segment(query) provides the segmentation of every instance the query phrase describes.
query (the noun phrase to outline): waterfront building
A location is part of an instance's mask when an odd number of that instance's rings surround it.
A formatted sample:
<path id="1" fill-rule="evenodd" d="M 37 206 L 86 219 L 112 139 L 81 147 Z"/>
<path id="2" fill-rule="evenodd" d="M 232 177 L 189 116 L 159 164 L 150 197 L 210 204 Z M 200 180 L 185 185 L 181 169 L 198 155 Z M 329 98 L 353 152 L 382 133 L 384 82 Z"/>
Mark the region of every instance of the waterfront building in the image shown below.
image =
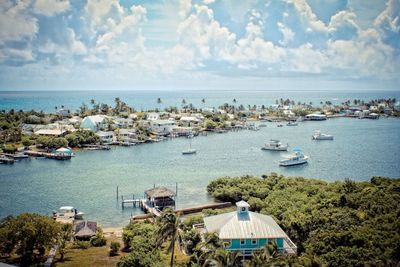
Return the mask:
<path id="1" fill-rule="evenodd" d="M 326 115 L 317 113 L 311 113 L 313 114 L 309 114 L 305 116 L 305 119 L 308 120 L 314 121 L 327 120 Z"/>
<path id="2" fill-rule="evenodd" d="M 130 142 L 136 140 L 137 138 L 136 130 L 134 129 L 118 129 L 117 131 L 116 129 L 118 140 L 121 141 L 126 142 Z"/>
<path id="3" fill-rule="evenodd" d="M 114 140 L 114 136 L 115 138 L 114 132 L 110 131 L 98 131 L 100 132 L 95 133 L 99 136 L 103 143 L 107 143 L 105 144 L 112 143 Z"/>
<path id="4" fill-rule="evenodd" d="M 108 124 L 106 118 L 107 120 L 107 116 L 103 115 L 95 115 L 91 116 L 88 116 L 83 119 L 80 125 L 80 128 L 84 129 L 88 129 L 93 131 L 96 132 L 103 129 L 107 128 Z"/>
<path id="5" fill-rule="evenodd" d="M 158 135 L 167 135 L 173 132 L 173 130 L 176 126 L 176 125 L 175 121 L 171 120 L 154 120 L 150 121 L 150 130 L 154 133 Z"/>
<path id="6" fill-rule="evenodd" d="M 166 207 L 175 207 L 175 201 L 176 193 L 169 189 L 165 187 L 154 187 L 154 188 L 146 190 L 144 193 L 147 205 L 150 207 L 154 207 L 159 209 L 161 210 Z"/>
<path id="7" fill-rule="evenodd" d="M 41 129 L 35 132 L 36 135 L 44 136 L 61 137 L 66 135 L 67 131 L 64 129 Z"/>
<path id="8" fill-rule="evenodd" d="M 217 233 L 221 241 L 227 244 L 226 249 L 230 251 L 237 251 L 246 256 L 250 256 L 254 251 L 261 250 L 269 243 L 275 243 L 280 253 L 296 254 L 297 248 L 287 235 L 275 221 L 271 216 L 249 211 L 249 204 L 244 201 L 236 202 L 237 210 L 232 212 L 213 216 L 205 217 L 204 222 L 205 231 L 210 233 L 213 232 Z"/>

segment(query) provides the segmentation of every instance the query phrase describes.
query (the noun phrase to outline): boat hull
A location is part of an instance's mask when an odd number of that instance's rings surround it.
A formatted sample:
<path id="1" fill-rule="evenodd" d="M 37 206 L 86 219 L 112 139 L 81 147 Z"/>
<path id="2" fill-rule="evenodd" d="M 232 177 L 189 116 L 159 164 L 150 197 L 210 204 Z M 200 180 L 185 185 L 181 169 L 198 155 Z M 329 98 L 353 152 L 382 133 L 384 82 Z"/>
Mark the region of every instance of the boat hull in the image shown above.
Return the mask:
<path id="1" fill-rule="evenodd" d="M 280 164 L 278 165 L 285 167 L 300 165 L 308 163 L 308 161 L 306 160 L 302 161 L 294 162 L 280 162 Z"/>
<path id="2" fill-rule="evenodd" d="M 263 150 L 274 151 L 287 151 L 287 147 L 280 147 L 276 148 L 272 147 L 264 147 L 260 148 Z"/>

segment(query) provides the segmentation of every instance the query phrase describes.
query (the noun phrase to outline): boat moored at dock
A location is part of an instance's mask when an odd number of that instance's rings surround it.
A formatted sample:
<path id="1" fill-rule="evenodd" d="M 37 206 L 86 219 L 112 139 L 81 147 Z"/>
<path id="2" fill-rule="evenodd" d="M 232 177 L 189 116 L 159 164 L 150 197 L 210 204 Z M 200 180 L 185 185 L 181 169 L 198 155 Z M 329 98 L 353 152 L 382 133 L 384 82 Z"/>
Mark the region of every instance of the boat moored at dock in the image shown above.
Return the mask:
<path id="1" fill-rule="evenodd" d="M 291 155 L 285 157 L 281 160 L 279 161 L 279 165 L 282 166 L 292 166 L 304 164 L 308 162 L 308 156 L 307 156 L 303 154 L 301 149 L 299 148 L 294 148 L 293 151 L 294 153 Z"/>
<path id="2" fill-rule="evenodd" d="M 75 220 L 79 220 L 83 219 L 84 212 L 78 212 L 74 207 L 70 206 L 61 206 L 58 211 L 53 211 L 53 219 L 59 222 L 64 223 L 71 223 L 75 221 Z"/>

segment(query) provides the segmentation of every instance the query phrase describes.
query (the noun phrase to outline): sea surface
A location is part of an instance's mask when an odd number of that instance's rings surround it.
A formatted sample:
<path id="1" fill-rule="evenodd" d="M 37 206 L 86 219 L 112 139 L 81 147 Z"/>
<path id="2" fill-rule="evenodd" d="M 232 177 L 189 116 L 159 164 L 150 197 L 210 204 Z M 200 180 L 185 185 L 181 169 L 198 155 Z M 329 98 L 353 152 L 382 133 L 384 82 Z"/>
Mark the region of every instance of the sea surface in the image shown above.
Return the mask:
<path id="1" fill-rule="evenodd" d="M 236 105 L 244 105 L 247 109 L 247 105 L 256 106 L 275 104 L 275 100 L 282 98 L 308 103 L 312 102 L 316 106 L 321 102 L 330 101 L 335 104 L 339 104 L 347 100 L 360 99 L 366 101 L 373 99 L 392 98 L 400 99 L 400 91 L 386 91 L 382 90 L 370 91 L 358 91 L 344 90 L 330 91 L 324 90 L 296 91 L 276 91 L 272 90 L 256 91 L 229 91 L 223 90 L 205 91 L 201 90 L 185 91 L 143 91 L 17 91 L 0 91 L 0 110 L 23 110 L 27 111 L 32 110 L 48 112 L 54 112 L 56 107 L 60 108 L 62 106 L 71 111 L 75 111 L 84 103 L 90 107 L 92 98 L 98 103 L 104 103 L 115 106 L 114 98 L 118 97 L 130 106 L 139 111 L 158 108 L 161 109 L 172 106 L 180 108 L 182 104 L 184 98 L 187 104 L 192 104 L 196 107 L 200 108 L 209 107 L 217 107 L 226 103 L 232 104 L 233 99 L 236 99 Z M 161 99 L 162 103 L 157 103 L 157 98 Z M 201 102 L 204 98 L 205 103 Z"/>
<path id="2" fill-rule="evenodd" d="M 144 190 L 157 186 L 178 187 L 177 207 L 186 207 L 213 202 L 206 192 L 208 182 L 220 176 L 260 175 L 275 172 L 289 176 L 301 176 L 329 181 L 343 180 L 349 178 L 358 181 L 367 181 L 373 176 L 400 177 L 400 120 L 393 118 L 382 118 L 378 120 L 364 120 L 345 118 L 337 118 L 319 122 L 303 122 L 296 126 L 277 127 L 276 123 L 269 123 L 258 131 L 245 130 L 223 134 L 210 134 L 193 138 L 192 147 L 197 149 L 197 155 L 182 155 L 181 151 L 189 147 L 189 138 L 177 138 L 166 141 L 129 147 L 115 147 L 108 151 L 79 151 L 71 161 L 59 161 L 47 159 L 33 159 L 22 160 L 12 165 L 0 165 L 0 217 L 27 212 L 37 212 L 50 215 L 51 211 L 65 205 L 71 205 L 84 212 L 86 219 L 95 220 L 105 227 L 126 225 L 131 214 L 139 214 L 139 210 L 131 208 L 122 209 L 121 204 L 116 195 L 116 189 L 118 185 L 120 195 L 131 198 L 133 193 L 136 197 L 142 197 Z M 262 151 L 261 147 L 272 138 L 277 139 L 289 144 L 289 148 L 300 147 L 310 159 L 308 164 L 294 167 L 278 167 L 278 161 L 286 152 Z M 316 129 L 335 136 L 333 141 L 312 141 L 311 136 Z"/>

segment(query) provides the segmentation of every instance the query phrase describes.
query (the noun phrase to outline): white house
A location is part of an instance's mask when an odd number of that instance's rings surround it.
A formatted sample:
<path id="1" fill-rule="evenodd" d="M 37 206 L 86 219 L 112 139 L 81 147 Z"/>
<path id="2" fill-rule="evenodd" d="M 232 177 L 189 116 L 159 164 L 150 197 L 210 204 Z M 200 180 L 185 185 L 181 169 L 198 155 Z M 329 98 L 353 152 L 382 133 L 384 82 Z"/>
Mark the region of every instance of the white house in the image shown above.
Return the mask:
<path id="1" fill-rule="evenodd" d="M 58 109 L 56 113 L 61 116 L 64 117 L 68 117 L 70 114 L 70 110 L 65 109 L 61 108 L 63 109 Z"/>
<path id="2" fill-rule="evenodd" d="M 158 135 L 167 135 L 173 132 L 173 130 L 176 126 L 176 125 L 175 121 L 171 120 L 154 120 L 150 121 L 150 130 Z"/>
<path id="3" fill-rule="evenodd" d="M 184 116 L 180 118 L 180 123 L 181 121 L 182 125 L 190 127 L 191 126 L 198 125 L 201 121 L 201 120 L 193 116 Z"/>
<path id="4" fill-rule="evenodd" d="M 110 131 L 98 131 L 100 132 L 95 133 L 99 136 L 103 143 L 112 143 L 114 140 L 115 136 L 114 132 Z"/>
<path id="5" fill-rule="evenodd" d="M 64 129 L 41 129 L 34 132 L 36 135 L 47 136 L 59 137 L 63 136 L 68 132 Z"/>
<path id="6" fill-rule="evenodd" d="M 149 113 L 147 113 L 147 120 L 153 121 L 158 120 L 160 120 L 160 115 L 159 113 L 151 112 Z"/>
<path id="7" fill-rule="evenodd" d="M 96 132 L 97 131 L 107 128 L 108 124 L 107 123 L 107 116 L 103 115 L 95 115 L 91 116 L 88 116 L 83 119 L 81 123 L 80 128 L 84 129 L 88 129 Z"/>
<path id="8" fill-rule="evenodd" d="M 305 116 L 306 121 L 307 120 L 316 121 L 324 120 L 328 119 L 325 117 L 327 116 L 322 114 L 316 113 L 311 113 L 313 114 L 309 114 Z"/>
<path id="9" fill-rule="evenodd" d="M 118 130 L 117 131 L 118 139 L 121 141 L 125 142 L 129 142 L 133 140 L 137 139 L 136 129 L 120 129 Z"/>

